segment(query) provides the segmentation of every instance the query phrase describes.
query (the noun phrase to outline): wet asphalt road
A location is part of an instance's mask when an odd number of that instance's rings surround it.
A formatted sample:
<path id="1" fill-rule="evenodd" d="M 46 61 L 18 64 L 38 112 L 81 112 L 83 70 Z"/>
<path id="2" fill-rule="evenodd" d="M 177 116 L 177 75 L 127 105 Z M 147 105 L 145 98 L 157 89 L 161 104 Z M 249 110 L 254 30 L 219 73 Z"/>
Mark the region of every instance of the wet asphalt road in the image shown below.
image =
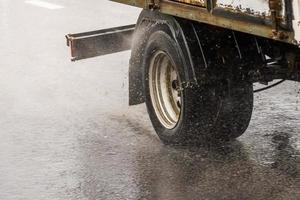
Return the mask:
<path id="1" fill-rule="evenodd" d="M 300 84 L 291 82 L 287 82 L 267 92 L 256 95 L 253 119 L 247 132 L 236 141 L 219 148 L 209 147 L 176 148 L 163 145 L 156 136 L 147 116 L 145 106 L 128 107 L 127 73 L 130 51 L 74 63 L 69 62 L 69 53 L 65 45 L 64 34 L 72 32 L 78 32 L 134 23 L 140 10 L 105 1 L 95 0 L 47 0 L 53 5 L 45 5 L 35 1 L 11 0 L 0 0 L 0 138 L 0 200 L 53 200 L 80 199 L 84 200 L 149 199 L 175 200 L 181 199 L 300 199 Z"/>

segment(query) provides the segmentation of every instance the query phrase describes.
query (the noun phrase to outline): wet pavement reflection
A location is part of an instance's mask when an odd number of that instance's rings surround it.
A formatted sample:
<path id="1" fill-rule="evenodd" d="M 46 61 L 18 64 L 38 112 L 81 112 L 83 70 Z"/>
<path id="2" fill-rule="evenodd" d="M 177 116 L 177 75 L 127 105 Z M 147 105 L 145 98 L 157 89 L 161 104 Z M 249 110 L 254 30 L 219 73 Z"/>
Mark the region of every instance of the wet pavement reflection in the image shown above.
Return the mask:
<path id="1" fill-rule="evenodd" d="M 132 148 L 127 148 L 120 144 L 119 148 L 113 150 L 112 154 L 102 153 L 98 161 L 97 156 L 87 160 L 85 159 L 89 156 L 84 155 L 84 163 L 90 163 L 86 166 L 100 168 L 106 172 L 96 172 L 101 174 L 101 178 L 91 173 L 89 177 L 95 177 L 100 182 L 107 181 L 107 185 L 102 185 L 98 189 L 102 188 L 107 192 L 107 196 L 100 192 L 100 196 L 90 196 L 91 193 L 84 193 L 91 199 L 98 199 L 94 197 L 109 199 L 118 198 L 117 194 L 134 199 L 164 199 L 168 200 L 179 199 L 299 199 L 300 195 L 299 191 L 300 185 L 299 178 L 300 168 L 299 151 L 292 147 L 290 138 L 287 134 L 275 132 L 272 136 L 272 144 L 275 148 L 269 164 L 262 164 L 251 158 L 251 151 L 246 147 L 242 141 L 235 141 L 219 147 L 213 146 L 191 147 L 175 147 L 162 145 L 154 135 L 141 127 L 120 118 L 113 117 L 112 120 L 121 122 L 121 126 L 132 127 L 136 135 L 145 134 L 149 136 L 137 136 L 143 137 L 143 141 L 136 138 L 137 142 L 133 144 Z M 83 185 L 84 190 L 91 191 L 90 184 Z M 95 152 L 104 152 L 100 144 Z M 110 167 L 107 166 L 105 162 L 110 162 Z M 88 167 L 88 172 L 92 169 Z M 95 188 L 91 189 L 99 191 Z M 104 154 L 108 155 L 103 157 Z"/>

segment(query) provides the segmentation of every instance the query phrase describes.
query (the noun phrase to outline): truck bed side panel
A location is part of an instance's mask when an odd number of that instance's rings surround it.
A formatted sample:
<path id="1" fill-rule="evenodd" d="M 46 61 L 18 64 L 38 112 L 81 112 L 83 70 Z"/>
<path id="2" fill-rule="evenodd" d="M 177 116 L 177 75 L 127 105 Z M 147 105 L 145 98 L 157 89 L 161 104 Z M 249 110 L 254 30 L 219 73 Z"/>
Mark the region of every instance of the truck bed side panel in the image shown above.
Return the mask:
<path id="1" fill-rule="evenodd" d="M 209 24 L 222 27 L 255 35 L 281 41 L 294 44 L 300 44 L 299 12 L 300 0 L 294 0 L 292 4 L 290 0 L 111 0 L 118 2 L 140 7 L 147 9 L 151 9 L 151 5 L 156 4 L 156 8 L 160 10 L 163 13 Z"/>

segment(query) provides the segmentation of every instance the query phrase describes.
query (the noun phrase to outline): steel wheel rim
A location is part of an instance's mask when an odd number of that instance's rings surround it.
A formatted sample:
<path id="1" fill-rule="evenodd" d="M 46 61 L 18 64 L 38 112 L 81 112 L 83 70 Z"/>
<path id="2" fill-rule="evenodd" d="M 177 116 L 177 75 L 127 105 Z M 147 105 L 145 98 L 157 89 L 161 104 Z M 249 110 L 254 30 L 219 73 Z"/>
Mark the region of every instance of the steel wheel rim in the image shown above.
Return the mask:
<path id="1" fill-rule="evenodd" d="M 165 52 L 161 51 L 157 51 L 152 57 L 150 62 L 149 75 L 149 86 L 151 99 L 153 107 L 158 118 L 160 122 L 165 128 L 169 129 L 173 129 L 177 124 L 179 120 L 182 108 L 182 100 L 180 86 L 180 79 L 177 72 L 176 68 L 173 62 L 170 58 Z"/>

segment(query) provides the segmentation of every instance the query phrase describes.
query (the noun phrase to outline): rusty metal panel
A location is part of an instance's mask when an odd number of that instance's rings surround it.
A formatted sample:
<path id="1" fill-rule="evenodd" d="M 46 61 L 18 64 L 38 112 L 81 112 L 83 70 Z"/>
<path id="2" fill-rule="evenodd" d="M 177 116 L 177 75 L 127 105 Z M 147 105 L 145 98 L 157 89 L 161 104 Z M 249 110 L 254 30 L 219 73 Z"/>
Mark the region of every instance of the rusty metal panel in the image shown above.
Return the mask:
<path id="1" fill-rule="evenodd" d="M 300 44 L 300 25 L 299 12 L 300 0 L 295 0 L 291 1 L 287 0 L 111 0 L 118 2 L 136 6 L 146 9 L 155 9 L 163 13 L 188 19 L 213 25 L 222 27 L 255 35 L 294 44 Z"/>
<path id="2" fill-rule="evenodd" d="M 268 16 L 270 16 L 269 7 L 269 1 L 267 0 L 217 0 L 216 4 L 216 8 L 222 8 L 232 12 L 243 13 L 251 15 L 263 17 Z"/>
<path id="3" fill-rule="evenodd" d="M 273 34 L 272 38 L 282 38 L 286 37 L 283 31 L 279 29 L 287 29 L 291 26 L 288 21 L 288 16 L 286 16 L 286 9 L 285 0 L 251 0 L 253 1 L 247 0 L 216 0 L 214 11 L 215 14 L 221 14 L 221 17 L 229 16 L 232 18 L 239 18 L 243 21 L 252 21 L 252 25 L 253 24 L 261 23 L 272 27 Z"/>
<path id="4" fill-rule="evenodd" d="M 206 0 L 173 0 L 175 1 L 184 3 L 189 4 L 195 5 L 202 6 L 204 7 L 206 3 Z"/>
<path id="5" fill-rule="evenodd" d="M 221 8 L 226 10 L 227 11 L 237 13 L 241 13 L 249 15 L 256 17 L 265 18 L 269 18 L 270 20 L 272 13 L 270 7 L 271 3 L 275 4 L 275 2 L 278 6 L 278 17 L 282 17 L 283 18 L 285 14 L 285 1 L 283 0 L 217 0 L 216 3 L 216 8 Z"/>

